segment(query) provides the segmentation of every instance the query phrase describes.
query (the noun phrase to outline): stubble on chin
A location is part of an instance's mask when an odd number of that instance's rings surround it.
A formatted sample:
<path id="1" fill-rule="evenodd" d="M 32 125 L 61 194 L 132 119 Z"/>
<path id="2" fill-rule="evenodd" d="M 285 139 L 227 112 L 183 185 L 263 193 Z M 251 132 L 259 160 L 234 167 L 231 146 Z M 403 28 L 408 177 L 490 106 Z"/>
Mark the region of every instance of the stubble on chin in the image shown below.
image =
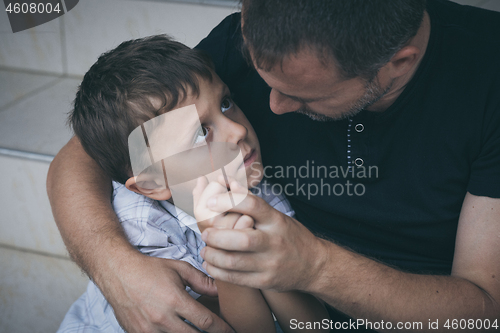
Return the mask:
<path id="1" fill-rule="evenodd" d="M 340 113 L 336 115 L 326 115 L 315 112 L 307 108 L 303 108 L 294 112 L 308 116 L 311 120 L 322 122 L 336 121 L 345 119 L 353 117 L 365 109 L 372 105 L 378 101 L 385 95 L 389 92 L 392 87 L 393 83 L 392 81 L 384 90 L 380 85 L 377 79 L 367 82 L 364 95 L 353 103 L 347 110 Z"/>

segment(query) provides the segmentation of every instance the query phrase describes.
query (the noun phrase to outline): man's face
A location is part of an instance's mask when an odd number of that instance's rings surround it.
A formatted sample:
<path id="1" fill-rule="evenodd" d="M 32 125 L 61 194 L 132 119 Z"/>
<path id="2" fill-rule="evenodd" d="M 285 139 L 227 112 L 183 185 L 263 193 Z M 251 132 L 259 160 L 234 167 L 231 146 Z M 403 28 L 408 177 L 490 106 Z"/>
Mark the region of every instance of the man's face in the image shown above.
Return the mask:
<path id="1" fill-rule="evenodd" d="M 352 116 L 375 103 L 387 93 L 392 86 L 392 82 L 386 82 L 382 86 L 378 77 L 370 81 L 361 78 L 345 79 L 341 76 L 333 60 L 324 65 L 313 52 L 301 52 L 295 55 L 284 59 L 282 64 L 278 63 L 270 71 L 266 71 L 257 68 L 258 73 L 272 89 L 270 95 L 270 106 L 272 111 L 277 114 L 282 114 L 290 112 L 296 112 L 304 114 L 315 120 L 322 121 L 337 120 Z"/>

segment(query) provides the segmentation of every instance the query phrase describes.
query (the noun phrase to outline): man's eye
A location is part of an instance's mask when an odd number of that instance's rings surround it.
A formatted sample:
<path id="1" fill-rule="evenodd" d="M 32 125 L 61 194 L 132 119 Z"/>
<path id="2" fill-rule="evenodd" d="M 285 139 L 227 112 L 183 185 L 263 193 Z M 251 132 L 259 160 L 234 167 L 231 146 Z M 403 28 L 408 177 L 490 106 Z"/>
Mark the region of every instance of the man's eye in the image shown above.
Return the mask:
<path id="1" fill-rule="evenodd" d="M 232 100 L 228 97 L 227 97 L 225 98 L 224 98 L 221 104 L 221 111 L 224 113 L 233 107 L 234 104 Z"/>
<path id="2" fill-rule="evenodd" d="M 194 145 L 199 144 L 205 141 L 207 137 L 209 132 L 208 129 L 202 126 L 199 129 L 195 136 Z"/>

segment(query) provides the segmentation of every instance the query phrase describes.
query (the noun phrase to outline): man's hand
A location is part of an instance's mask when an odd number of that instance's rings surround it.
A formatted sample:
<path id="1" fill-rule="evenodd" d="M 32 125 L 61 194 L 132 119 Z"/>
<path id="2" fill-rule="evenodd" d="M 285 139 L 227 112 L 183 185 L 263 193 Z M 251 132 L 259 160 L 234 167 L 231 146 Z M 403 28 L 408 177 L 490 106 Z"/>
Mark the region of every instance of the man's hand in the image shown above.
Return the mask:
<path id="1" fill-rule="evenodd" d="M 198 293 L 213 296 L 218 294 L 213 280 L 187 263 L 182 261 L 149 257 L 138 253 L 124 263 L 120 263 L 120 270 L 128 273 L 101 281 L 101 286 L 103 293 L 113 308 L 118 321 L 128 333 L 138 332 L 142 333 L 149 332 L 199 332 L 194 328 L 182 320 L 188 320 L 202 330 L 213 333 L 226 332 L 233 332 L 231 328 L 220 318 L 191 297 L 185 290 L 185 285 L 189 286 Z"/>
<path id="2" fill-rule="evenodd" d="M 305 290 L 327 259 L 325 243 L 316 237 L 296 220 L 281 213 L 270 206 L 262 199 L 253 195 L 248 195 L 240 204 L 233 208 L 231 202 L 227 196 L 217 195 L 207 201 L 208 208 L 217 212 L 229 211 L 250 216 L 255 220 L 255 229 L 233 230 L 209 228 L 203 232 L 202 238 L 208 245 L 200 253 L 205 260 L 204 267 L 215 279 L 260 289 L 269 289 L 282 291 L 289 290 Z M 244 195 L 246 189 L 242 188 L 235 182 L 231 182 L 232 196 Z"/>
<path id="3" fill-rule="evenodd" d="M 451 276 L 437 276 L 402 272 L 331 243 L 316 238 L 298 222 L 274 210 L 261 199 L 250 196 L 232 211 L 252 216 L 256 221 L 255 230 L 224 230 L 209 228 L 201 235 L 207 246 L 201 253 L 208 264 L 205 268 L 214 278 L 262 289 L 288 290 L 295 289 L 313 294 L 338 310 L 354 318 L 363 318 L 372 322 L 425 322 L 438 320 L 442 324 L 451 318 L 488 319 L 491 323 L 500 316 L 500 290 L 498 280 L 500 274 L 498 238 L 500 227 L 499 221 L 500 199 L 472 196 L 469 192 L 464 201 L 459 223 L 453 268 Z M 217 211 L 227 210 L 231 205 L 221 197 L 217 195 L 214 203 L 210 198 L 207 203 L 210 209 Z M 442 325 L 438 331 L 447 331 Z"/>

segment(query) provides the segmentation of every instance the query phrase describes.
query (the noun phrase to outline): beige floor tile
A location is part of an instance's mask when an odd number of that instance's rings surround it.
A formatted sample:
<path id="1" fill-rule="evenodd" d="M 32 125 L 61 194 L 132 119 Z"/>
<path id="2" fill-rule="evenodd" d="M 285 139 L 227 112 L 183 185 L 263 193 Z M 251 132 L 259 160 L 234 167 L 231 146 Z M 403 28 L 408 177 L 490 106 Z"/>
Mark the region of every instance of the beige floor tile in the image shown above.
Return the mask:
<path id="1" fill-rule="evenodd" d="M 52 76 L 48 76 L 19 72 L 0 70 L 0 111 L 8 105 L 17 101 L 28 94 L 32 93 L 58 79 Z"/>
<path id="2" fill-rule="evenodd" d="M 0 10 L 0 66 L 27 69 L 62 74 L 64 66 L 63 64 L 61 36 L 61 19 L 56 19 L 48 22 L 44 24 L 21 32 L 12 33 L 6 10 Z"/>
<path id="3" fill-rule="evenodd" d="M 52 155 L 55 155 L 71 136 L 71 130 L 66 125 L 67 113 L 72 109 L 71 102 L 75 96 L 77 87 L 81 80 L 71 79 L 60 79 L 53 86 L 31 96 L 0 112 L 0 147 L 9 148 Z"/>
<path id="4" fill-rule="evenodd" d="M 88 281 L 73 262 L 63 259 L 59 259 L 0 247 L 0 332 L 11 333 L 47 333 L 56 331 L 69 307 L 85 290 Z"/>
<path id="5" fill-rule="evenodd" d="M 0 172 L 4 178 L 3 185 L 3 191 L 0 191 L 0 239 L 0 243 L 63 256 L 68 255 L 53 218 L 45 187 L 46 177 L 49 165 L 48 163 L 9 157 L 0 155 Z"/>
<path id="6" fill-rule="evenodd" d="M 155 34 L 166 33 L 172 36 L 179 41 L 193 47 L 202 39 L 225 17 L 238 9 L 229 7 L 205 6 L 193 4 L 183 4 L 174 2 L 97 0 L 80 1 L 76 7 L 64 16 L 65 31 L 68 59 L 69 73 L 83 75 L 97 59 L 100 54 L 115 47 L 123 41 Z"/>

